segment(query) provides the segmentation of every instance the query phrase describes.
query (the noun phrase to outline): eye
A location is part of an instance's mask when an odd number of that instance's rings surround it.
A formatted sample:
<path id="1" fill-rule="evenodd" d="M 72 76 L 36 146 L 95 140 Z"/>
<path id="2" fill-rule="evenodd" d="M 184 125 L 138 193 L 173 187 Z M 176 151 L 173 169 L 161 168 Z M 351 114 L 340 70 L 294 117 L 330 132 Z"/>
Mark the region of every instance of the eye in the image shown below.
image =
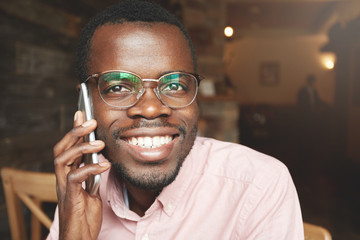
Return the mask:
<path id="1" fill-rule="evenodd" d="M 179 91 L 184 90 L 183 86 L 177 82 L 172 82 L 174 83 L 170 83 L 164 86 L 163 85 L 162 91 Z"/>
<path id="2" fill-rule="evenodd" d="M 175 95 L 175 93 L 178 97 L 180 94 L 185 94 L 189 91 L 188 86 L 189 88 L 192 79 L 187 74 L 183 74 L 176 73 L 172 74 L 166 75 L 160 79 L 160 92 L 167 95 Z"/>
<path id="3" fill-rule="evenodd" d="M 137 91 L 138 91 L 140 87 L 141 89 L 142 83 L 141 79 L 133 74 L 126 72 L 116 71 L 112 71 L 114 72 L 109 72 L 102 75 L 99 79 L 99 86 L 102 94 L 107 95 L 108 95 L 108 97 L 114 96 L 112 97 L 121 97 L 126 96 L 133 93 Z"/>
<path id="4" fill-rule="evenodd" d="M 107 86 L 104 88 L 103 92 L 106 94 L 116 94 L 127 93 L 132 92 L 134 87 L 128 84 L 123 83 L 125 82 L 120 82 L 121 81 L 117 82 L 108 82 Z"/>

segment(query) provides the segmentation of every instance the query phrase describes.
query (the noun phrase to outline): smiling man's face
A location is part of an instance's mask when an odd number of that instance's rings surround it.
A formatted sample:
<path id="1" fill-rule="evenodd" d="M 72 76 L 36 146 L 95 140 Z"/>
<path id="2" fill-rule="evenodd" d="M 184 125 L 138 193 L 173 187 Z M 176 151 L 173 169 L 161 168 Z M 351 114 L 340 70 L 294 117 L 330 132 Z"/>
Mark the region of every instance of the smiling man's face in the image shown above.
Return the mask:
<path id="1" fill-rule="evenodd" d="M 106 146 L 103 153 L 108 160 L 112 162 L 113 166 L 125 181 L 141 189 L 160 190 L 174 180 L 184 160 L 190 151 L 196 137 L 198 114 L 198 107 L 196 101 L 186 107 L 178 109 L 172 109 L 162 104 L 150 87 L 146 91 L 137 103 L 132 107 L 125 109 L 114 108 L 104 103 L 98 93 L 95 78 L 89 81 L 93 96 L 95 118 L 98 122 L 97 138 L 103 140 Z M 110 70 L 123 70 L 133 72 L 145 79 L 156 79 L 165 73 L 175 71 L 194 72 L 190 49 L 185 38 L 182 33 L 177 27 L 163 23 L 126 23 L 101 26 L 95 31 L 92 41 L 88 66 L 90 74 L 99 73 Z M 144 146 L 134 145 L 142 141 L 146 142 Z"/>

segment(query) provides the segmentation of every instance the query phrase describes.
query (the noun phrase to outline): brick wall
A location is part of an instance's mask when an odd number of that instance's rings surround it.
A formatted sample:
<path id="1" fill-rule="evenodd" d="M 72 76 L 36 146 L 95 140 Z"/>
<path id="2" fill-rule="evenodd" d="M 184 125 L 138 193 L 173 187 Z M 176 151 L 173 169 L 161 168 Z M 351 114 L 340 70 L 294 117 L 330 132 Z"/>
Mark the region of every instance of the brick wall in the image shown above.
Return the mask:
<path id="1" fill-rule="evenodd" d="M 14 0 L 0 2 L 0 84 L 0 167 L 6 166 L 39 171 L 53 171 L 52 147 L 71 126 L 74 112 L 76 108 L 76 80 L 74 72 L 74 56 L 79 30 L 83 22 L 83 18 L 67 12 L 57 6 L 47 4 L 47 2 L 38 0 Z M 0 236 L 4 239 L 9 239 L 9 235 L 5 202 L 1 183 L 0 190 Z M 55 0 L 50 2 L 55 4 Z"/>
<path id="2" fill-rule="evenodd" d="M 76 80 L 73 69 L 74 55 L 81 19 L 76 16 L 37 1 L 26 1 L 14 0 L 0 3 L 0 31 L 3 36 L 0 40 L 0 69 L 1 73 L 0 78 L 1 85 L 0 96 L 0 166 L 13 166 L 28 169 L 38 170 L 51 168 L 52 163 L 51 148 L 65 130 L 70 128 L 72 116 L 75 109 L 76 97 L 76 91 L 75 86 Z"/>
<path id="3" fill-rule="evenodd" d="M 224 77 L 223 72 L 223 66 L 222 62 L 224 45 L 225 41 L 223 31 L 225 24 L 225 1 L 219 0 L 183 0 L 184 9 L 183 14 L 183 20 L 185 25 L 186 25 L 194 43 L 198 57 L 199 73 L 210 79 L 217 82 L 222 81 Z"/>

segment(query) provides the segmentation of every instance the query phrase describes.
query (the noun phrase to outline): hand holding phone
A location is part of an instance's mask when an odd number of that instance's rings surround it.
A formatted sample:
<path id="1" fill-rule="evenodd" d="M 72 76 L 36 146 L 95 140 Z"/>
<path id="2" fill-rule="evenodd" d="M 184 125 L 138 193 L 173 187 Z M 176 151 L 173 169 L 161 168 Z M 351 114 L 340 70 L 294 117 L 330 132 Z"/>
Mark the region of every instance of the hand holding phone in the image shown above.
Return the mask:
<path id="1" fill-rule="evenodd" d="M 93 110 L 92 97 L 91 93 L 88 89 L 86 83 L 81 83 L 80 87 L 80 91 L 78 105 L 78 109 L 83 112 L 84 117 L 85 115 L 85 120 L 87 121 L 94 118 L 93 115 Z M 91 194 L 95 194 L 97 191 L 99 187 L 100 181 L 100 176 L 99 174 L 89 177 L 86 181 L 86 191 L 90 193 Z M 84 154 L 84 163 L 87 164 L 97 164 L 99 163 L 97 153 L 92 153 L 90 154 Z M 95 141 L 95 132 L 91 132 L 89 135 L 84 138 L 84 141 Z"/>

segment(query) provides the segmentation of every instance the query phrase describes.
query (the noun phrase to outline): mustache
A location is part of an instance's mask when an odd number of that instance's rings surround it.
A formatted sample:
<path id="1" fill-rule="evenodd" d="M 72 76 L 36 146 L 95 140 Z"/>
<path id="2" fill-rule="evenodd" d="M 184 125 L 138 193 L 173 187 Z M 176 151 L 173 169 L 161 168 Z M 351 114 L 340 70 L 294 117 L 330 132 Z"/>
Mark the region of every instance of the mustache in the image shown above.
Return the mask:
<path id="1" fill-rule="evenodd" d="M 187 132 L 185 126 L 174 124 L 172 124 L 166 121 L 161 120 L 157 121 L 152 121 L 150 122 L 146 120 L 141 120 L 136 122 L 132 125 L 131 126 L 120 128 L 113 131 L 111 135 L 114 140 L 119 139 L 121 135 L 125 132 L 129 130 L 140 128 L 158 128 L 165 127 L 174 128 L 178 130 L 181 134 L 185 136 Z"/>

